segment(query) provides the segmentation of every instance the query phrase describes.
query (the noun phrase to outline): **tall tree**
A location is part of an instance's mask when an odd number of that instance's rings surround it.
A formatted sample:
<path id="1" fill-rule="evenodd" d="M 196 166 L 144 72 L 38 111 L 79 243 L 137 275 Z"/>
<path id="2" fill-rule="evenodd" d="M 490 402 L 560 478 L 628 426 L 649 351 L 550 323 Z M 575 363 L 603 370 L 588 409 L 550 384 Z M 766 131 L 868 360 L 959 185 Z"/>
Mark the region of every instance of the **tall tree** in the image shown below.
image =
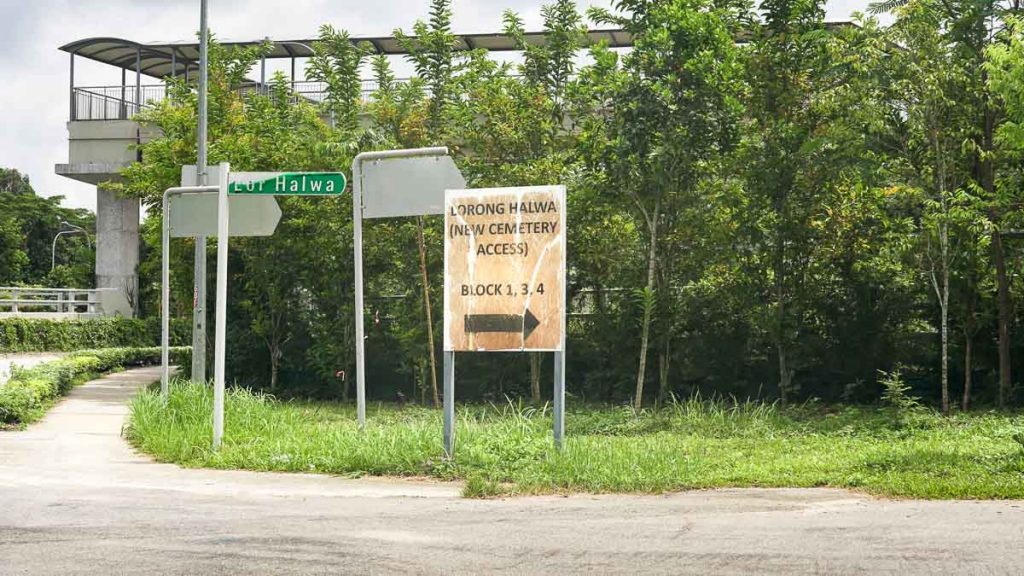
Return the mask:
<path id="1" fill-rule="evenodd" d="M 956 50 L 941 22 L 942 9 L 938 3 L 927 0 L 916 0 L 897 10 L 898 18 L 889 31 L 892 40 L 907 49 L 895 52 L 891 62 L 897 78 L 893 85 L 898 111 L 891 116 L 898 137 L 904 168 L 903 178 L 921 193 L 921 240 L 918 254 L 939 307 L 941 405 L 944 414 L 950 410 L 949 373 L 949 325 L 951 278 L 958 256 L 960 240 L 969 241 L 969 237 L 953 237 L 958 229 L 970 228 L 977 200 L 969 193 L 973 158 L 964 152 L 964 143 L 975 134 L 971 107 L 962 105 L 977 88 L 970 70 L 973 63 Z"/>
<path id="2" fill-rule="evenodd" d="M 829 88 L 826 78 L 829 66 L 825 44 L 830 39 L 825 31 L 823 2 L 816 0 L 765 0 L 759 5 L 765 22 L 755 28 L 747 70 L 750 87 L 749 110 L 751 125 L 741 158 L 747 169 L 747 183 L 756 220 L 755 229 L 765 250 L 763 273 L 770 287 L 769 330 L 777 356 L 779 396 L 784 407 L 794 391 L 794 348 L 802 325 L 800 295 L 804 292 L 805 268 L 811 263 L 807 256 L 814 238 L 809 224 L 821 208 L 826 175 L 815 170 L 821 161 L 822 134 L 829 121 L 816 102 Z"/>
<path id="3" fill-rule="evenodd" d="M 323 104 L 336 126 L 344 132 L 352 133 L 358 130 L 362 95 L 361 69 L 372 49 L 369 43 L 354 44 L 347 32 L 343 30 L 337 30 L 329 25 L 323 25 L 320 29 L 318 41 L 313 45 L 316 52 L 307 64 L 307 75 L 310 79 L 326 83 L 326 97 Z"/>
<path id="4" fill-rule="evenodd" d="M 425 139 L 429 144 L 441 144 L 449 141 L 449 129 L 446 121 L 450 114 L 449 107 L 456 96 L 453 88 L 459 64 L 456 54 L 456 38 L 451 29 L 452 9 L 450 0 L 431 0 L 429 21 L 417 21 L 413 28 L 415 38 L 411 38 L 400 30 L 395 30 L 395 36 L 406 51 L 419 77 L 423 79 L 428 92 Z M 419 257 L 423 307 L 429 352 L 430 374 L 435 406 L 439 405 L 433 315 L 430 291 L 430 276 L 427 264 L 428 260 L 424 216 L 416 216 L 416 238 Z"/>
<path id="5" fill-rule="evenodd" d="M 1008 249 L 1004 241 L 1004 230 L 1011 225 L 1018 192 L 1016 188 L 1002 189 L 998 185 L 1003 167 L 999 165 L 1000 155 L 995 136 L 1002 121 L 1001 102 L 992 94 L 988 80 L 989 68 L 985 66 L 986 52 L 992 47 L 1006 43 L 1007 35 L 1002 33 L 1008 15 L 1018 14 L 1022 8 L 1019 0 L 884 0 L 870 5 L 873 12 L 897 11 L 897 23 L 908 15 L 927 12 L 933 26 L 944 38 L 943 48 L 967 64 L 966 73 L 972 84 L 972 90 L 963 94 L 959 103 L 963 113 L 970 116 L 973 130 L 967 141 L 972 155 L 971 176 L 987 205 L 987 217 L 992 222 L 991 241 L 991 258 L 995 270 L 999 369 L 999 402 L 1002 407 L 1007 403 L 1012 383 L 1012 367 L 1010 334 L 1013 310 L 1007 261 Z M 900 8 L 907 9 L 901 16 Z"/>
<path id="6" fill-rule="evenodd" d="M 523 61 L 518 68 L 520 78 L 511 78 L 506 67 L 494 67 L 486 64 L 485 55 L 480 53 L 472 61 L 480 73 L 464 85 L 469 94 L 464 135 L 466 148 L 473 151 L 465 158 L 468 170 L 475 173 L 474 186 L 538 185 L 564 183 L 571 163 L 570 155 L 575 143 L 575 133 L 566 127 L 572 120 L 565 108 L 570 81 L 575 70 L 575 60 L 586 39 L 586 28 L 573 0 L 558 0 L 541 8 L 545 41 L 541 45 L 528 42 L 522 20 L 509 10 L 503 16 L 506 33 L 514 39 L 517 48 L 523 52 Z M 540 373 L 542 353 L 530 353 L 530 389 L 533 403 L 541 403 Z"/>
<path id="7" fill-rule="evenodd" d="M 998 290 L 1000 373 L 999 401 L 1001 406 L 1006 406 L 1010 399 L 1011 386 L 1009 348 L 1009 324 L 1008 313 L 1011 308 L 1005 260 L 1002 229 L 1019 228 L 1023 224 L 1020 191 L 1024 182 L 1024 68 L 1021 58 L 1024 54 L 1024 27 L 1020 18 L 1020 5 L 1014 4 L 1012 17 L 1007 18 L 1007 30 L 996 38 L 1001 41 L 991 43 L 986 48 L 987 63 L 985 67 L 987 87 L 990 93 L 989 102 L 1003 105 L 996 120 L 1003 120 L 991 128 L 992 144 L 997 150 L 988 157 L 990 163 L 999 163 L 1000 169 L 996 175 L 997 206 L 1000 210 L 999 225 L 993 235 L 993 254 L 996 261 Z"/>
<path id="8" fill-rule="evenodd" d="M 699 205 L 700 180 L 736 145 L 741 110 L 742 64 L 733 37 L 740 14 L 735 7 L 706 0 L 672 0 L 668 1 L 624 0 L 616 3 L 622 14 L 592 8 L 590 15 L 595 22 L 623 27 L 633 36 L 634 49 L 622 58 L 622 73 L 608 77 L 612 84 L 606 128 L 608 133 L 598 161 L 615 193 L 622 193 L 630 203 L 640 226 L 646 231 L 646 278 L 641 297 L 642 320 L 634 405 L 638 410 L 642 404 L 659 266 L 675 264 L 668 261 L 659 242 L 673 233 L 672 225 L 684 219 L 672 217 L 683 205 Z"/>

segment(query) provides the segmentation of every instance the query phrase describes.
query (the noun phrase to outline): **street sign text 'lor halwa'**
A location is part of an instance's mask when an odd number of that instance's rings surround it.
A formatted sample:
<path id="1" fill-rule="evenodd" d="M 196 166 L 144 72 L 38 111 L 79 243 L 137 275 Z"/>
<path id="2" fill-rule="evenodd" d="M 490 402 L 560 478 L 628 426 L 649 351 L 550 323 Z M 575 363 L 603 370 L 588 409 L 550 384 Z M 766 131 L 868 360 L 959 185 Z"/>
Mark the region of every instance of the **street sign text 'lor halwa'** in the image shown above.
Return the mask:
<path id="1" fill-rule="evenodd" d="M 565 190 L 563 186 L 539 186 L 535 187 L 447 190 L 445 201 L 445 288 L 444 349 L 448 351 L 560 351 L 564 349 L 565 279 Z"/>

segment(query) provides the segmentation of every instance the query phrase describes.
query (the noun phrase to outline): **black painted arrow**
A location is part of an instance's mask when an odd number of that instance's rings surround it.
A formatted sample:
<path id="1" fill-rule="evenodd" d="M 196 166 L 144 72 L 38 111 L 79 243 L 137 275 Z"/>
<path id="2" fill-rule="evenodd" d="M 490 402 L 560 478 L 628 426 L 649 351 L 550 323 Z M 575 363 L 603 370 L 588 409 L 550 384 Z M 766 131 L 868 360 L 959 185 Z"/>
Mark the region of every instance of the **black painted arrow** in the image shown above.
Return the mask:
<path id="1" fill-rule="evenodd" d="M 527 309 L 524 315 L 510 314 L 468 314 L 464 316 L 465 324 L 465 332 L 470 333 L 479 333 L 490 332 L 509 333 L 522 332 L 524 340 L 528 338 L 540 323 L 538 319 Z"/>

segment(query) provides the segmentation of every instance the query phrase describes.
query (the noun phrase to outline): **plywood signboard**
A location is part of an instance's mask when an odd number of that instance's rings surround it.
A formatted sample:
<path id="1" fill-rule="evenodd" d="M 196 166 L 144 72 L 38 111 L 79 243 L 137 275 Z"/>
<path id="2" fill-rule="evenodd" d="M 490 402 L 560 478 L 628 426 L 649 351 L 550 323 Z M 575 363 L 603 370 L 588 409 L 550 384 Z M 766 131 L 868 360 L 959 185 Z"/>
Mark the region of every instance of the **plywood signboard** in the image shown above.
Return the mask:
<path id="1" fill-rule="evenodd" d="M 565 190 L 563 186 L 540 186 L 536 187 L 448 190 L 445 199 L 445 284 L 444 349 L 448 351 L 560 351 L 564 349 L 565 281 Z"/>

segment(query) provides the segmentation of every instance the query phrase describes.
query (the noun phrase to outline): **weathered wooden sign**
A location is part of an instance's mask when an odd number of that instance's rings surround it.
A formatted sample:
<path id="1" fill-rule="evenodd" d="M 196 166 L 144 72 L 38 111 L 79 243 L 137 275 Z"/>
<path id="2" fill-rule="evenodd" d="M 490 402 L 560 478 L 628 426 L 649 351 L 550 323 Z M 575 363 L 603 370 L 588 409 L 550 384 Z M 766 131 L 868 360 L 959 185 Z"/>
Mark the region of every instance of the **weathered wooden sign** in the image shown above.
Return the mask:
<path id="1" fill-rule="evenodd" d="M 445 278 L 444 347 L 446 351 L 559 351 L 564 350 L 565 279 L 565 190 L 563 186 L 540 186 L 536 187 L 448 190 L 445 199 Z"/>

